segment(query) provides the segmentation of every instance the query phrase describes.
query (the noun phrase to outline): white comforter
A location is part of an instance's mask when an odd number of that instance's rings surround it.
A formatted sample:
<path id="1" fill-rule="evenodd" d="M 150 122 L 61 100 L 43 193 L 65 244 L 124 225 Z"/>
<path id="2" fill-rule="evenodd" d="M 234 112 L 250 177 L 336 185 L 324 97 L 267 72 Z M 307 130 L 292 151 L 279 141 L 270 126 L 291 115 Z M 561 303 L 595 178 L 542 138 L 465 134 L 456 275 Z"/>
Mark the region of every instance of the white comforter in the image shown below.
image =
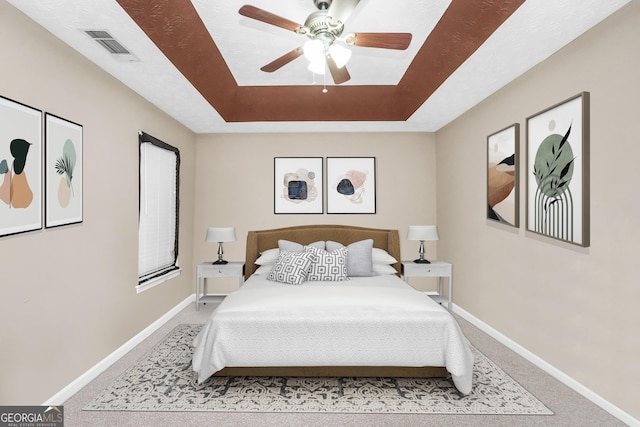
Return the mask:
<path id="1" fill-rule="evenodd" d="M 472 386 L 473 357 L 465 337 L 452 315 L 423 293 L 415 290 L 395 276 L 379 276 L 367 278 L 356 278 L 346 282 L 308 282 L 299 286 L 277 284 L 266 280 L 265 276 L 252 276 L 241 289 L 232 293 L 214 310 L 211 317 L 194 341 L 193 369 L 198 373 L 198 381 L 202 382 L 223 367 L 287 366 L 445 366 L 451 375 L 455 385 L 461 393 L 468 394 Z"/>

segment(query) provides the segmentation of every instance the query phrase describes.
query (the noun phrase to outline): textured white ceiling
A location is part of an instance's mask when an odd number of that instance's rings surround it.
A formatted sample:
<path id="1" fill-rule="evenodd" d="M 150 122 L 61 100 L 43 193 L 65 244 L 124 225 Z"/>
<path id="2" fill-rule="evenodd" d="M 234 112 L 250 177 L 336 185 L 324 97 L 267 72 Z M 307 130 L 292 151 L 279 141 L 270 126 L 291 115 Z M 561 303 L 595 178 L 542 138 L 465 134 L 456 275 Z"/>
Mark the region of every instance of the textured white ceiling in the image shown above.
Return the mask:
<path id="1" fill-rule="evenodd" d="M 405 122 L 307 122 L 225 123 L 220 116 L 176 69 L 114 0 L 6 0 L 53 34 L 196 133 L 227 132 L 388 131 L 436 131 L 567 44 L 631 0 L 528 0 Z M 237 13 L 242 4 L 250 4 L 302 24 L 307 15 L 315 10 L 312 0 L 228 0 L 224 1 L 192 0 L 222 54 L 238 84 L 255 86 L 314 85 L 314 78 L 301 58 L 272 73 L 263 73 L 259 68 L 303 43 L 306 37 L 241 16 Z M 417 51 L 450 2 L 446 0 L 362 0 L 345 25 L 345 32 L 409 32 L 413 34 L 412 43 L 406 51 L 352 47 L 353 55 L 348 65 L 351 78 L 349 85 L 396 85 Z M 137 57 L 138 61 L 125 61 L 116 59 L 85 34 L 85 29 L 100 29 L 108 31 Z M 321 91 L 322 77 L 315 76 L 315 82 Z"/>

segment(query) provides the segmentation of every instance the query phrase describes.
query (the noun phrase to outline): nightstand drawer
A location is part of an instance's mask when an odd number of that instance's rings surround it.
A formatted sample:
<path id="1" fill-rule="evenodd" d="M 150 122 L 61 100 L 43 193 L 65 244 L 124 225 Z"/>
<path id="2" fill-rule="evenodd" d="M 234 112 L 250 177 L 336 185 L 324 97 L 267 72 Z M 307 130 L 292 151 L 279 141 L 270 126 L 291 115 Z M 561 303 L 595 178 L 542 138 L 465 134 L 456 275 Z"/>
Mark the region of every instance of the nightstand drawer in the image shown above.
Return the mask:
<path id="1" fill-rule="evenodd" d="M 219 277 L 239 277 L 243 276 L 244 272 L 244 263 L 238 263 L 230 262 L 227 264 L 221 264 L 205 263 L 198 265 L 197 273 L 198 277 L 214 278 Z"/>
<path id="2" fill-rule="evenodd" d="M 434 261 L 434 262 L 428 264 L 424 264 L 408 262 L 403 262 L 403 275 L 409 277 L 447 277 L 451 276 L 451 264 L 443 262 Z"/>

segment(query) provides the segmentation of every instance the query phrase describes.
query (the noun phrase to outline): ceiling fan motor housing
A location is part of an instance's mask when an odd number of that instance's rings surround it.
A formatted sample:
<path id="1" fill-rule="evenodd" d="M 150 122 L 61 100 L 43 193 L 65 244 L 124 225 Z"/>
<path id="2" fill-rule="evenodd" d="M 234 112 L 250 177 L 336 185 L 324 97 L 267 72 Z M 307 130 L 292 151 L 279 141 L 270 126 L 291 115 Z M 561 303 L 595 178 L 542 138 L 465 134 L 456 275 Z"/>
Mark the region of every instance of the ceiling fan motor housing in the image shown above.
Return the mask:
<path id="1" fill-rule="evenodd" d="M 314 0 L 314 5 L 320 10 L 327 10 L 331 4 L 332 2 L 332 0 Z"/>
<path id="2" fill-rule="evenodd" d="M 305 32 L 311 39 L 318 39 L 329 44 L 333 43 L 343 32 L 344 26 L 340 21 L 338 25 L 334 25 L 327 16 L 327 12 L 323 10 L 311 13 L 305 22 L 304 26 L 309 32 Z"/>

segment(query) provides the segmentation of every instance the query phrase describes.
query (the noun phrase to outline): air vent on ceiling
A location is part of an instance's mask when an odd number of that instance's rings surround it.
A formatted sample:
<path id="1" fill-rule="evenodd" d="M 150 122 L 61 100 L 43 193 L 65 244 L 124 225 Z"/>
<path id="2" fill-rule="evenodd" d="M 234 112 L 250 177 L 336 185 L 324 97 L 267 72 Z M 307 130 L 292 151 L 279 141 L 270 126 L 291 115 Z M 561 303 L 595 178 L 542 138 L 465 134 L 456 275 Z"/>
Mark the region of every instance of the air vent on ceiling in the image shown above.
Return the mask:
<path id="1" fill-rule="evenodd" d="M 106 30 L 84 30 L 85 33 L 103 47 L 111 54 L 122 60 L 131 61 L 135 61 L 138 59 Z"/>

